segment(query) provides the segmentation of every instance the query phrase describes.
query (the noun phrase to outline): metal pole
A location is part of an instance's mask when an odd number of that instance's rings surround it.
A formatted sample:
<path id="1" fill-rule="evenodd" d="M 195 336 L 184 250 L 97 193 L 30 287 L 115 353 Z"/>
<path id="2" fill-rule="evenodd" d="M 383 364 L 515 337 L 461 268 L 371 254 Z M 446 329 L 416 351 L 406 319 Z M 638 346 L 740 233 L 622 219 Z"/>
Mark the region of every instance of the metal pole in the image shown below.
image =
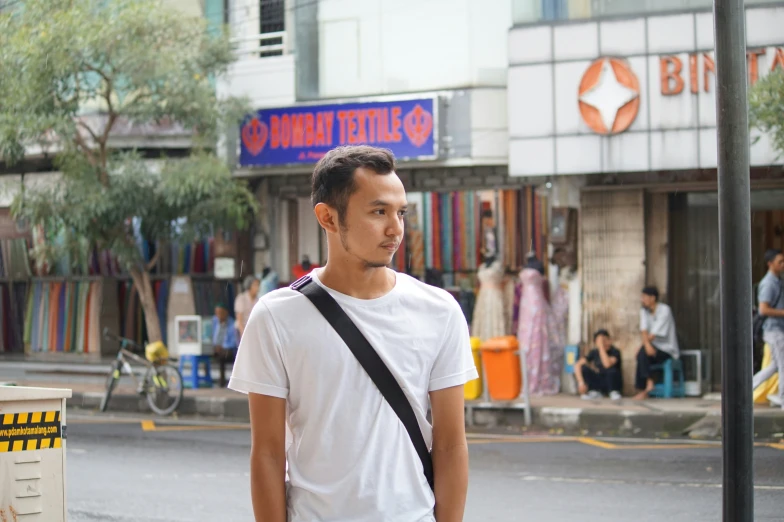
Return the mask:
<path id="1" fill-rule="evenodd" d="M 714 22 L 717 93 L 719 232 L 721 305 L 723 472 L 723 522 L 753 522 L 753 432 L 752 377 L 752 333 L 751 320 L 752 300 L 750 222 L 750 175 L 746 59 L 745 13 L 743 0 L 714 0 Z"/>

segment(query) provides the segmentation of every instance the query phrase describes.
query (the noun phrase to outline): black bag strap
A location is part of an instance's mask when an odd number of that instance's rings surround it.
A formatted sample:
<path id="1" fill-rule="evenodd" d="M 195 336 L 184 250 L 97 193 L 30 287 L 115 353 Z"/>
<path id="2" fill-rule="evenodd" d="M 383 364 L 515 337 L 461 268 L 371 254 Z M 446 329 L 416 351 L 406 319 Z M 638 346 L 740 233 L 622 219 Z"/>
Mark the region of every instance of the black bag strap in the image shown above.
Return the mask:
<path id="1" fill-rule="evenodd" d="M 341 307 L 329 293 L 319 285 L 313 282 L 310 276 L 305 276 L 291 284 L 291 288 L 300 292 L 310 300 L 343 340 L 402 422 L 422 463 L 425 476 L 432 490 L 434 486 L 434 474 L 431 454 L 424 439 L 412 406 L 395 378 L 373 347 Z"/>

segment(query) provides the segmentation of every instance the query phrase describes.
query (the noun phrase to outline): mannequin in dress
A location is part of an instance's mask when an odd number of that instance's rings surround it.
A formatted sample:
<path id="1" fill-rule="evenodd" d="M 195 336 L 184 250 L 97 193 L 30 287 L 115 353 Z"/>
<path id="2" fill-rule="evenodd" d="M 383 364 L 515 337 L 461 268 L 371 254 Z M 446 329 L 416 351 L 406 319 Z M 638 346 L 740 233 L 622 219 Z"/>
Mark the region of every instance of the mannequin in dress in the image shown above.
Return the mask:
<path id="1" fill-rule="evenodd" d="M 482 341 L 492 338 L 506 335 L 507 331 L 505 317 L 504 294 L 502 286 L 504 275 L 503 263 L 494 256 L 487 256 L 478 271 L 477 276 L 480 284 L 478 296 L 475 304 L 471 329 L 471 335 L 478 338 Z"/>
<path id="2" fill-rule="evenodd" d="M 555 325 L 553 313 L 545 291 L 546 280 L 537 267 L 533 268 L 525 267 L 520 274 L 522 289 L 518 333 L 519 346 L 527 358 L 529 390 L 532 395 L 556 395 L 560 389 L 560 380 L 563 352 L 563 348 L 560 344 L 560 336 Z"/>

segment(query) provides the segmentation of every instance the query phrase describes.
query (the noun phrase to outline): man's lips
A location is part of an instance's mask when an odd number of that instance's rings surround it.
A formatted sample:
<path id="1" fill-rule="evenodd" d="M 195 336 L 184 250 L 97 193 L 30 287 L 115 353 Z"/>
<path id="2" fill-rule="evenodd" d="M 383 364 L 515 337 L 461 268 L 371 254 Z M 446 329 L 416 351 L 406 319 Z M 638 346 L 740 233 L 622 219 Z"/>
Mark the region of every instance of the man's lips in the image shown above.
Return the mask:
<path id="1" fill-rule="evenodd" d="M 399 245 L 396 243 L 389 243 L 385 244 L 382 244 L 381 247 L 391 251 L 393 251 L 397 250 Z"/>

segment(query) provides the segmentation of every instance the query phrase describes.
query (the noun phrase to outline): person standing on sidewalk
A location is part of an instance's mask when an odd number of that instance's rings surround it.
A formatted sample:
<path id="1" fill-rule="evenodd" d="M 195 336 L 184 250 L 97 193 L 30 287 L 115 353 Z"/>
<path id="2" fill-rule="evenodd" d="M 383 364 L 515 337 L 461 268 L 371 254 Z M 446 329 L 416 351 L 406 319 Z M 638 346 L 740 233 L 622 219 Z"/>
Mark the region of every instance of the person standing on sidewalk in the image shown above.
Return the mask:
<path id="1" fill-rule="evenodd" d="M 247 324 L 250 314 L 258 299 L 259 295 L 260 281 L 254 276 L 247 276 L 243 281 L 243 292 L 238 295 L 235 299 L 235 307 L 236 324 L 238 332 L 241 337 Z"/>
<path id="2" fill-rule="evenodd" d="M 252 445 L 250 458 L 252 499 L 256 522 L 366 521 L 381 522 L 459 522 L 463 517 L 468 481 L 468 455 L 464 421 L 463 384 L 478 377 L 472 357 L 468 327 L 458 302 L 449 293 L 387 268 L 404 236 L 404 216 L 408 205 L 403 184 L 395 172 L 394 156 L 388 151 L 363 145 L 330 150 L 316 165 L 311 182 L 315 216 L 326 235 L 328 248 L 327 265 L 310 273 L 306 284 L 318 286 L 336 301 L 387 366 L 409 402 L 425 443 L 431 451 L 434 476 L 433 490 L 424 474 L 424 463 L 403 423 L 338 333 L 304 294 L 297 290 L 302 282 L 265 294 L 251 313 L 228 387 L 249 394 Z M 294 440 L 285 451 L 287 423 Z M 287 463 L 289 482 L 284 483 Z"/>
<path id="3" fill-rule="evenodd" d="M 671 358 L 677 359 L 679 355 L 679 348 L 675 323 L 672 312 L 669 306 L 659 302 L 659 293 L 657 287 L 649 286 L 642 289 L 642 308 L 640 312 L 640 328 L 643 345 L 638 352 L 635 385 L 636 389 L 641 390 L 633 399 L 644 400 L 653 389 L 654 384 L 651 367 L 664 362 Z"/>
<path id="4" fill-rule="evenodd" d="M 235 362 L 238 345 L 238 333 L 236 327 L 235 320 L 230 317 L 227 304 L 220 302 L 215 305 L 214 315 L 212 319 L 212 331 L 213 337 L 212 341 L 214 354 L 219 366 L 219 385 L 221 388 L 226 386 L 225 371 L 227 363 L 231 363 Z"/>
<path id="5" fill-rule="evenodd" d="M 756 388 L 778 371 L 778 381 L 779 387 L 778 396 L 768 396 L 771 402 L 780 406 L 784 409 L 784 286 L 781 280 L 781 276 L 784 271 L 784 255 L 781 250 L 772 249 L 764 253 L 768 271 L 759 284 L 758 289 L 759 314 L 765 318 L 763 325 L 763 340 L 770 347 L 772 363 L 754 376 L 752 388 Z"/>

